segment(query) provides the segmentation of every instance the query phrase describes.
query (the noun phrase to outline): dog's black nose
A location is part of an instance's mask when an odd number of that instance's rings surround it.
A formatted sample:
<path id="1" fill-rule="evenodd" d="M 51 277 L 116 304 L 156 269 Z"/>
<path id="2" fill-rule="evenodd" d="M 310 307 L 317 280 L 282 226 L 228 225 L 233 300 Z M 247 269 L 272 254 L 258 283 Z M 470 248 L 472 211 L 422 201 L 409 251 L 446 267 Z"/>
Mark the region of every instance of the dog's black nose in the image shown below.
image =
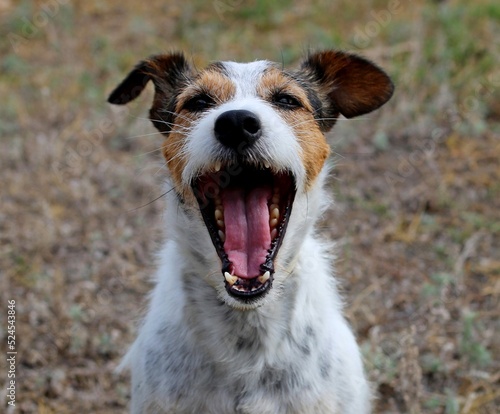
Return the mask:
<path id="1" fill-rule="evenodd" d="M 262 134 L 261 124 L 259 119 L 254 113 L 247 110 L 231 110 L 223 113 L 217 118 L 214 127 L 214 132 L 216 137 L 221 143 L 227 147 L 241 151 L 255 143 L 259 139 Z"/>

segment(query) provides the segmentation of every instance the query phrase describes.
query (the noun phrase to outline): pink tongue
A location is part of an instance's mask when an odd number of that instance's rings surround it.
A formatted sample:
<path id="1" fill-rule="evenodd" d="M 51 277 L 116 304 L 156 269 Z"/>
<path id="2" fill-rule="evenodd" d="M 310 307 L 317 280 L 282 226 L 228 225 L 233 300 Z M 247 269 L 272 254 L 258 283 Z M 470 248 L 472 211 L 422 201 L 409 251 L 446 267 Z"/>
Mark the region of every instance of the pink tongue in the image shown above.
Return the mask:
<path id="1" fill-rule="evenodd" d="M 264 263 L 271 244 L 269 221 L 268 201 L 271 196 L 271 190 L 268 186 L 254 189 L 247 193 L 242 189 L 228 189 L 221 192 L 224 211 L 225 231 L 226 236 L 224 248 L 234 267 L 234 274 L 242 278 L 249 279 L 261 275 L 260 265 Z"/>

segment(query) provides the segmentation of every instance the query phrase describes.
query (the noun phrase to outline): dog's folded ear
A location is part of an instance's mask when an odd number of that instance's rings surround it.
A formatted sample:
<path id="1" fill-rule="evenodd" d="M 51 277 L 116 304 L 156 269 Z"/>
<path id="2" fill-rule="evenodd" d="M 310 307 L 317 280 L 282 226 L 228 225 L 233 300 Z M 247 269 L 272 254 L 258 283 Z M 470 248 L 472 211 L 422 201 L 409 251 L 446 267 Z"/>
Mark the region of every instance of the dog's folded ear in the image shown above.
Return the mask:
<path id="1" fill-rule="evenodd" d="M 150 80 L 154 83 L 156 92 L 160 92 L 166 95 L 173 92 L 184 84 L 189 78 L 191 72 L 191 68 L 181 52 L 162 55 L 156 55 L 140 62 L 136 66 L 109 96 L 108 102 L 119 105 L 125 105 L 139 96 Z"/>
<path id="2" fill-rule="evenodd" d="M 189 80 L 192 75 L 192 69 L 182 53 L 173 53 L 152 56 L 144 61 L 139 62 L 136 66 L 108 97 L 108 102 L 114 104 L 123 105 L 128 103 L 138 97 L 151 79 L 155 88 L 155 95 L 153 105 L 150 111 L 150 116 L 151 120 L 157 129 L 162 132 L 168 133 L 170 129 L 170 120 L 174 109 L 175 99 L 179 90 L 183 88 Z"/>
<path id="3" fill-rule="evenodd" d="M 155 91 L 167 95 L 171 94 L 188 80 L 192 69 L 181 52 L 168 54 L 156 55 L 138 63 L 136 66 L 120 84 L 115 89 L 108 98 L 108 102 L 121 105 L 126 104 L 139 96 L 149 81 L 153 81 L 155 87 Z"/>
<path id="4" fill-rule="evenodd" d="M 373 63 L 359 56 L 339 51 L 330 50 L 311 54 L 305 59 L 299 71 L 299 75 L 306 81 L 312 81 L 319 89 L 319 95 L 328 99 L 325 116 L 335 117 L 340 113 L 347 118 L 351 118 L 368 113 L 378 108 L 388 101 L 393 94 L 394 86 L 387 74 Z M 323 126 L 327 127 L 328 123 Z"/>

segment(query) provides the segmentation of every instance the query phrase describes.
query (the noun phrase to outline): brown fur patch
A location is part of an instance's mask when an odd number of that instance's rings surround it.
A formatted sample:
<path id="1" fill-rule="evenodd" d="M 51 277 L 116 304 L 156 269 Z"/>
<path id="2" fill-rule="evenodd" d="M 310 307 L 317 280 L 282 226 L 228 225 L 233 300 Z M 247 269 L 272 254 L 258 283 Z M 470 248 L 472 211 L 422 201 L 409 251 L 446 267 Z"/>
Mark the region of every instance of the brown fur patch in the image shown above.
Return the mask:
<path id="1" fill-rule="evenodd" d="M 165 140 L 162 146 L 162 152 L 171 175 L 176 191 L 186 200 L 192 198 L 191 201 L 195 201 L 189 188 L 182 185 L 182 174 L 187 163 L 187 159 L 183 154 L 186 136 L 184 132 L 185 128 L 189 128 L 194 120 L 197 118 L 196 114 L 191 114 L 184 112 L 181 116 L 177 116 L 175 122 L 176 125 Z"/>
<path id="2" fill-rule="evenodd" d="M 325 138 L 311 112 L 301 109 L 291 111 L 289 110 L 279 110 L 279 113 L 292 128 L 302 151 L 301 155 L 302 161 L 306 171 L 306 189 L 312 185 L 319 174 L 330 152 L 330 148 Z"/>
<path id="3" fill-rule="evenodd" d="M 174 118 L 174 126 L 169 134 L 162 147 L 162 153 L 166 160 L 167 166 L 171 173 L 173 181 L 177 191 L 186 201 L 195 203 L 196 201 L 190 189 L 182 185 L 182 174 L 187 163 L 187 159 L 183 154 L 186 136 L 184 131 L 188 130 L 203 114 L 201 113 L 193 113 L 182 109 L 185 103 L 190 99 L 200 93 L 204 93 L 210 96 L 219 105 L 231 99 L 234 95 L 236 91 L 235 85 L 226 77 L 218 71 L 214 69 L 202 71 L 199 75 L 178 97 L 175 111 L 178 115 Z"/>
<path id="4" fill-rule="evenodd" d="M 291 95 L 298 99 L 300 103 L 304 106 L 304 108 L 311 112 L 314 111 L 303 88 L 293 79 L 277 68 L 270 68 L 262 77 L 259 84 L 257 86 L 257 94 L 266 100 L 270 100 L 273 94 L 280 93 L 286 93 Z"/>
<path id="5" fill-rule="evenodd" d="M 266 72 L 263 76 L 257 88 L 258 94 L 263 98 L 269 101 L 274 93 L 285 93 L 293 95 L 304 107 L 290 110 L 276 108 L 276 110 L 289 126 L 292 128 L 302 150 L 301 156 L 306 173 L 306 189 L 312 185 L 319 174 L 330 152 L 330 148 L 313 115 L 313 108 L 307 97 L 307 95 L 303 88 L 294 80 L 277 68 L 273 68 Z"/>
<path id="6" fill-rule="evenodd" d="M 235 95 L 236 87 L 230 79 L 215 69 L 211 69 L 201 72 L 191 85 L 188 86 L 179 96 L 176 110 L 179 112 L 184 104 L 191 98 L 200 93 L 204 93 L 210 96 L 218 105 L 228 101 Z"/>

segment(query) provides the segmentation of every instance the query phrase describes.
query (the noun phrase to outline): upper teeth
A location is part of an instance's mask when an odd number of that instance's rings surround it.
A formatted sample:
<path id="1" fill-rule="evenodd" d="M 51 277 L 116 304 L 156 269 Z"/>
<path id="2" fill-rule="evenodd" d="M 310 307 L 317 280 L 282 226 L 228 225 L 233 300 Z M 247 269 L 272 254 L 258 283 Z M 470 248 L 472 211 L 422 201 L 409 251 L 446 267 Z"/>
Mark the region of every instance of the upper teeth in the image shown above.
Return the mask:
<path id="1" fill-rule="evenodd" d="M 270 214 L 271 218 L 279 218 L 279 209 L 278 205 L 274 204 L 273 203 L 270 207 Z"/>
<path id="2" fill-rule="evenodd" d="M 218 234 L 223 244 L 225 241 L 225 234 L 224 232 L 225 228 L 225 224 L 222 204 L 217 204 L 218 200 L 220 203 L 220 196 L 217 201 L 217 198 L 216 201 L 216 205 L 214 213 L 215 218 L 218 229 Z"/>
<path id="3" fill-rule="evenodd" d="M 272 238 L 273 240 L 277 233 L 276 227 L 278 224 L 279 219 L 280 215 L 279 205 L 273 201 L 278 201 L 279 203 L 279 198 L 276 194 L 273 198 L 272 202 L 273 202 L 269 207 L 270 220 L 269 222 L 271 233 L 271 240 Z M 276 233 L 276 234 L 273 235 L 273 233 Z"/>
<path id="4" fill-rule="evenodd" d="M 273 188 L 273 194 L 269 208 L 270 219 L 269 223 L 271 232 L 270 235 L 272 240 L 276 238 L 278 234 L 277 226 L 279 221 L 280 215 L 279 205 L 280 201 L 279 188 L 277 186 Z"/>
<path id="5" fill-rule="evenodd" d="M 215 210 L 215 219 L 218 220 L 222 220 L 223 218 L 223 211 L 221 209 L 217 208 Z"/>
<path id="6" fill-rule="evenodd" d="M 222 166 L 220 161 L 216 161 L 214 167 L 214 168 L 216 172 L 220 171 Z"/>

